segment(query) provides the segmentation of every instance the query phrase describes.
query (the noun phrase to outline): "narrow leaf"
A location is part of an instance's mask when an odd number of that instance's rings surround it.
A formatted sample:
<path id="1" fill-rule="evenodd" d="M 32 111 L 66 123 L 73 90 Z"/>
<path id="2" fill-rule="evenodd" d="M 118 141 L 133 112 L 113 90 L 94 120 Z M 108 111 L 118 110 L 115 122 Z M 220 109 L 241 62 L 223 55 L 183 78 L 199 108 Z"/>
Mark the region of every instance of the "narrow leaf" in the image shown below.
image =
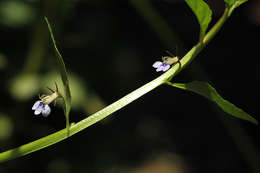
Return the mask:
<path id="1" fill-rule="evenodd" d="M 66 119 L 66 127 L 68 131 L 67 131 L 69 134 L 69 114 L 71 106 L 71 94 L 70 90 L 68 77 L 67 72 L 64 61 L 63 60 L 62 56 L 59 51 L 56 45 L 56 42 L 53 35 L 52 29 L 48 20 L 46 16 L 45 19 L 46 23 L 47 23 L 51 38 L 55 51 L 57 59 L 59 69 L 63 85 L 65 95 L 64 98 L 65 105 L 64 110 L 65 115 Z"/>
<path id="2" fill-rule="evenodd" d="M 189 83 L 184 84 L 178 83 L 173 83 L 167 82 L 167 84 L 185 90 L 191 91 L 203 96 L 212 101 L 216 103 L 222 110 L 231 115 L 237 118 L 238 118 L 249 121 L 255 124 L 258 124 L 257 120 L 245 112 L 241 109 L 237 107 L 233 104 L 226 100 L 221 97 L 217 92 L 209 83 L 205 82 L 198 81 L 194 81 Z"/>
<path id="3" fill-rule="evenodd" d="M 208 5 L 202 0 L 185 0 L 189 7 L 190 7 L 197 18 L 198 21 L 200 25 L 200 42 L 204 36 L 209 24 L 211 20 L 212 12 Z"/>

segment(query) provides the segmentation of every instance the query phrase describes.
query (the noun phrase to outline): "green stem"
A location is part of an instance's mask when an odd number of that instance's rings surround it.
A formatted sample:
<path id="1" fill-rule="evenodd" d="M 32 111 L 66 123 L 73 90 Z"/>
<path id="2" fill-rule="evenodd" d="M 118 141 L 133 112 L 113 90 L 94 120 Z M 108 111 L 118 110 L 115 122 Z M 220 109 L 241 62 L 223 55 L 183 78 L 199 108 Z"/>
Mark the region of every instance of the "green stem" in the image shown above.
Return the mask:
<path id="1" fill-rule="evenodd" d="M 165 73 L 160 76 L 152 81 L 148 83 L 136 90 L 125 96 L 112 104 L 92 115 L 69 127 L 69 136 L 71 136 L 86 128 L 99 121 L 103 119 L 109 115 L 125 106 L 150 91 L 163 83 L 165 78 L 170 75 L 169 73 Z M 27 144 L 21 146 L 17 148 L 6 151 L 7 152 L 0 153 L 0 162 L 2 162 L 23 156 L 51 145 L 63 140 L 67 138 L 68 136 L 67 129 L 64 129 L 45 137 Z"/>
<path id="2" fill-rule="evenodd" d="M 10 150 L 0 153 L 0 162 L 4 162 L 8 160 L 14 159 L 28 154 L 54 144 L 65 139 L 75 134 L 110 115 L 135 100 L 169 80 L 170 79 L 175 76 L 188 65 L 205 46 L 212 39 L 223 24 L 227 18 L 226 15 L 227 12 L 226 9 L 223 15 L 215 25 L 208 33 L 204 38 L 202 44 L 201 42 L 194 46 L 180 61 L 181 66 L 177 64 L 175 65 L 169 70 L 157 78 L 141 87 L 132 92 L 115 102 L 94 114 L 69 127 L 69 136 L 66 129 L 61 130 L 48 136 L 42 138 L 32 142 Z"/>
<path id="3" fill-rule="evenodd" d="M 228 17 L 229 9 L 227 8 L 226 7 L 222 16 L 217 22 L 205 36 L 202 42 L 203 42 L 204 45 L 208 44 L 211 40 L 216 35 L 227 19 Z"/>

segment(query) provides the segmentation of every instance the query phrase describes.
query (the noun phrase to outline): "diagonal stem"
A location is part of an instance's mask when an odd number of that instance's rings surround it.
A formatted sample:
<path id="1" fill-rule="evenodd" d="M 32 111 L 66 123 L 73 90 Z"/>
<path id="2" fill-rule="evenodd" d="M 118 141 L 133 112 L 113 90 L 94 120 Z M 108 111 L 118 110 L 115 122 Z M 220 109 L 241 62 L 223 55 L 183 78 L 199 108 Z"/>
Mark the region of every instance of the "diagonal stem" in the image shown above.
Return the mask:
<path id="1" fill-rule="evenodd" d="M 148 83 L 130 93 L 117 101 L 113 103 L 101 110 L 86 118 L 75 124 L 71 124 L 69 127 L 69 134 L 67 133 L 67 129 L 63 129 L 57 132 L 29 143 L 13 149 L 0 153 L 0 162 L 4 162 L 10 160 L 23 156 L 38 150 L 42 149 L 59 142 L 73 135 L 103 119 L 137 99 L 159 86 L 178 74 L 181 71 L 198 55 L 198 53 L 202 51 L 206 44 L 208 44 L 211 40 L 216 34 L 222 26 L 227 19 L 227 15 L 228 9 L 226 9 L 224 13 L 217 23 L 213 26 L 211 30 L 207 33 L 202 42 L 200 42 L 193 47 L 180 61 L 181 66 L 177 65 L 174 66 L 169 70 L 160 76 Z"/>

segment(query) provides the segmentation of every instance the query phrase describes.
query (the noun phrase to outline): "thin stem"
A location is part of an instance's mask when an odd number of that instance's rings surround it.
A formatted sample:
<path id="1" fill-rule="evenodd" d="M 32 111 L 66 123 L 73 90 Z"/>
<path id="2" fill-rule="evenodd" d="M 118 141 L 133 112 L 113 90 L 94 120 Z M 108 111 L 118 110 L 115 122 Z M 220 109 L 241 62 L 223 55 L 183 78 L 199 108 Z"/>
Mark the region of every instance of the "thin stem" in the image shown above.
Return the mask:
<path id="1" fill-rule="evenodd" d="M 227 18 L 227 8 L 223 15 L 203 39 L 203 42 L 200 42 L 191 49 L 180 61 L 181 66 L 177 64 L 169 70 L 157 78 L 141 87 L 132 92 L 115 102 L 94 114 L 69 127 L 69 135 L 66 129 L 63 129 L 55 133 L 32 142 L 10 150 L 0 153 L 0 162 L 4 162 L 8 160 L 14 159 L 28 154 L 54 144 L 67 138 L 73 135 L 103 119 L 137 99 L 147 93 L 164 83 L 166 83 L 170 79 L 175 76 L 189 64 L 215 35 L 220 29 Z"/>
<path id="2" fill-rule="evenodd" d="M 68 136 L 67 129 L 64 129 L 50 135 L 37 140 L 14 149 L 9 150 L 0 154 L 0 162 L 4 162 L 8 160 L 14 159 L 25 155 L 41 149 L 54 144 L 65 139 L 70 136 L 71 136 L 86 128 L 99 121 L 103 119 L 109 115 L 125 106 L 138 98 L 152 90 L 163 83 L 165 78 L 170 74 L 168 73 L 161 74 L 162 75 L 150 82 L 130 93 L 117 101 L 103 109 L 92 115 L 69 127 L 69 136 Z"/>
<path id="3" fill-rule="evenodd" d="M 228 17 L 229 9 L 227 8 L 226 7 L 222 16 L 217 22 L 205 36 L 202 42 L 203 42 L 204 45 L 208 44 L 211 40 L 216 35 L 227 19 Z"/>

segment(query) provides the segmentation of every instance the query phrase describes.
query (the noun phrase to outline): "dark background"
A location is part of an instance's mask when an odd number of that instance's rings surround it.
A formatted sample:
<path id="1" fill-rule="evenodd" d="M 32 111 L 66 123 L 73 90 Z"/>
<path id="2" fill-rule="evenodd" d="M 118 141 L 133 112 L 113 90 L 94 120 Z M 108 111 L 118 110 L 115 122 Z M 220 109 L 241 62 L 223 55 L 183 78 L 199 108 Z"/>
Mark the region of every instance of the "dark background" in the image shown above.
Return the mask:
<path id="1" fill-rule="evenodd" d="M 142 1 L 91 0 L 65 1 L 60 0 L 32 1 L 13 1 L 3 0 L 0 4 L 0 96 L 0 151 L 2 152 L 40 138 L 64 128 L 65 123 L 62 108 L 51 104 L 52 112 L 47 118 L 33 115 L 31 108 L 38 94 L 46 93 L 45 86 L 54 86 L 53 71 L 57 71 L 54 53 L 43 17 L 47 16 L 51 22 L 58 45 L 72 79 L 71 83 L 76 86 L 73 90 L 75 104 L 70 115 L 72 122 L 77 122 L 97 111 L 160 75 L 152 68 L 152 64 L 166 54 L 165 49 L 182 57 L 198 41 L 199 27 L 195 17 L 184 1 L 164 0 Z M 90 172 L 172 173 L 221 172 L 260 172 L 259 137 L 259 126 L 232 117 L 224 113 L 214 104 L 198 95 L 165 85 L 159 87 L 105 119 L 62 142 L 20 158 L 0 164 L 0 173 L 27 172 L 51 173 Z M 247 112 L 259 121 L 258 100 L 259 65 L 258 60 L 259 50 L 260 1 L 252 0 L 235 10 L 231 17 L 217 35 L 189 66 L 174 78 L 174 82 L 189 82 L 195 80 L 204 80 L 212 84 L 223 97 Z M 213 11 L 211 26 L 219 19 L 224 9 L 224 3 L 220 1 L 209 4 Z M 143 2 L 147 2 L 152 8 L 153 13 L 149 9 Z M 166 25 L 160 24 L 161 18 Z M 169 31 L 169 35 L 162 36 Z M 137 8 L 138 3 L 142 8 Z"/>

